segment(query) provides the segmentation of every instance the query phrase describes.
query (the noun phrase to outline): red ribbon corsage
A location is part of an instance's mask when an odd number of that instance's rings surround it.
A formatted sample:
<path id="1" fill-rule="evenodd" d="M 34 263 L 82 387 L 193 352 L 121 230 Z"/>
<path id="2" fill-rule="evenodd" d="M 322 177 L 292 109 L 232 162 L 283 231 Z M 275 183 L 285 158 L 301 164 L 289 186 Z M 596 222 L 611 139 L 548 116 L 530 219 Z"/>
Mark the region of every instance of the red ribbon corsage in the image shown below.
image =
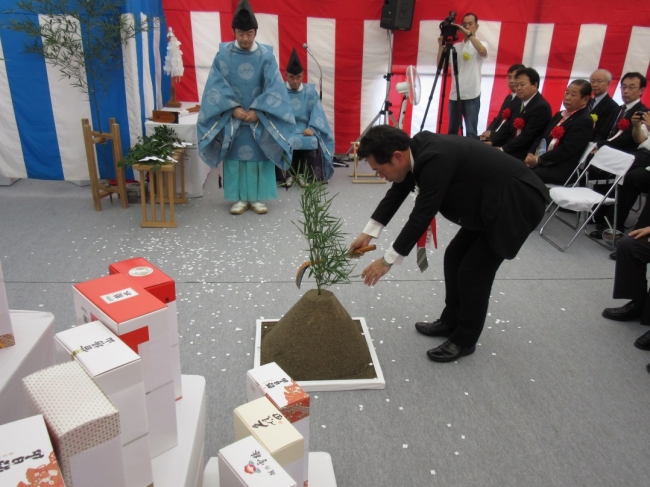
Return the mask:
<path id="1" fill-rule="evenodd" d="M 520 117 L 517 117 L 513 122 L 513 127 L 518 130 L 522 130 L 524 128 L 525 124 L 524 119 Z"/>
<path id="2" fill-rule="evenodd" d="M 511 114 L 511 110 L 508 108 L 507 108 L 503 110 L 502 115 L 502 120 L 507 120 L 510 118 Z"/>
<path id="3" fill-rule="evenodd" d="M 558 140 L 562 138 L 565 133 L 564 127 L 560 126 L 555 126 L 551 131 L 551 135 L 553 139 L 557 139 Z"/>
<path id="4" fill-rule="evenodd" d="M 631 127 L 629 126 L 631 125 L 629 120 L 625 118 L 623 118 L 618 122 L 617 127 L 617 129 L 621 131 L 624 131 Z"/>

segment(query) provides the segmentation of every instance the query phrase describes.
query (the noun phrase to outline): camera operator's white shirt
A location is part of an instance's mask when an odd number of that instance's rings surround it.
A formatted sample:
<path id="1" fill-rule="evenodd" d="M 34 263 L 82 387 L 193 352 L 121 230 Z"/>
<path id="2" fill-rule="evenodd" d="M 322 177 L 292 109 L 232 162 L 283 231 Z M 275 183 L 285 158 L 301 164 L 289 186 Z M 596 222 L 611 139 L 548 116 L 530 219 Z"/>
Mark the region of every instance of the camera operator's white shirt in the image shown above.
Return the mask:
<path id="1" fill-rule="evenodd" d="M 460 94 L 462 100 L 468 100 L 476 98 L 481 95 L 481 79 L 482 75 L 481 71 L 483 62 L 488 57 L 482 58 L 470 40 L 455 44 L 457 55 Z M 452 75 L 451 82 L 450 100 L 457 100 L 456 87 L 453 70 L 453 61 L 450 54 L 449 64 Z M 488 44 L 483 41 L 479 41 L 488 50 Z"/>

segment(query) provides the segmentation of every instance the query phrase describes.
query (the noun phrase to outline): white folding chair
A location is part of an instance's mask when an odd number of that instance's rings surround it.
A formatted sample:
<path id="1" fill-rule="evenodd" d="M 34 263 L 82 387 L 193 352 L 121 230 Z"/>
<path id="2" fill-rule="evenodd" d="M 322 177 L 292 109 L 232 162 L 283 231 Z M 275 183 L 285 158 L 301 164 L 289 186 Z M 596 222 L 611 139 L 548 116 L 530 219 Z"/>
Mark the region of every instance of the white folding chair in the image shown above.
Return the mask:
<path id="1" fill-rule="evenodd" d="M 599 149 L 588 165 L 582 170 L 574 184 L 569 187 L 555 187 L 550 189 L 550 195 L 553 201 L 551 205 L 556 204 L 555 209 L 540 229 L 540 236 L 561 251 L 566 250 L 591 220 L 598 209 L 603 205 L 615 205 L 614 218 L 614 230 L 617 224 L 616 207 L 619 183 L 633 162 L 635 156 L 605 146 Z M 584 177 L 586 185 L 588 170 L 592 167 L 598 168 L 611 174 L 615 177 L 604 195 L 589 188 L 580 186 L 580 182 Z M 544 234 L 544 230 L 552 218 L 558 219 L 572 228 L 577 230 L 566 246 L 562 247 Z M 584 223 L 575 227 L 561 218 L 555 216 L 560 208 L 587 213 Z M 611 245 L 606 245 L 595 239 L 597 243 L 613 248 L 615 241 L 613 237 Z M 609 197 L 613 192 L 615 197 Z"/>

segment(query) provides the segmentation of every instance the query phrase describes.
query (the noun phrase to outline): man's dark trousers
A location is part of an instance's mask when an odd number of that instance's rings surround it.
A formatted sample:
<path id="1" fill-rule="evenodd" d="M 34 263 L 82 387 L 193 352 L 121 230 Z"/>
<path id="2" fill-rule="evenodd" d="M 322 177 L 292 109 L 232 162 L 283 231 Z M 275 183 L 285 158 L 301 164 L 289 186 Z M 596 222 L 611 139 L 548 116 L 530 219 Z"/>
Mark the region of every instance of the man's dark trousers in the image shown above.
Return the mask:
<path id="1" fill-rule="evenodd" d="M 616 299 L 628 299 L 636 301 L 640 303 L 645 303 L 641 319 L 641 324 L 650 325 L 650 299 L 648 299 L 648 287 L 646 275 L 647 269 L 647 264 L 650 263 L 650 243 L 647 236 L 637 239 L 630 237 L 625 237 L 618 242 L 617 247 L 617 255 L 614 286 L 613 297 Z"/>
<path id="2" fill-rule="evenodd" d="M 461 227 L 448 246 L 444 255 L 444 270 L 446 297 L 445 302 L 446 306 L 441 315 L 441 321 L 455 328 L 450 338 L 453 343 L 465 347 L 470 347 L 476 344 L 484 326 L 487 313 L 492 285 L 497 271 L 504 259 L 490 249 L 484 232 L 469 230 Z"/>

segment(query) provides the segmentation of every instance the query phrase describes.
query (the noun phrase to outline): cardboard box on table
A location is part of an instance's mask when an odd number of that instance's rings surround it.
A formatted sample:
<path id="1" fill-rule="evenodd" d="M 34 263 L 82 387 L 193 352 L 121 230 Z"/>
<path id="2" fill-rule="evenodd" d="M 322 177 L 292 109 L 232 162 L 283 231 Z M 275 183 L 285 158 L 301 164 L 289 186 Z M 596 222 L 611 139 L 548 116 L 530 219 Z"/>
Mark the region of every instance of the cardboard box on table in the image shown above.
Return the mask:
<path id="1" fill-rule="evenodd" d="M 0 484 L 4 486 L 19 487 L 36 486 L 65 487 L 62 475 L 42 415 L 36 415 L 0 426 Z"/>
<path id="2" fill-rule="evenodd" d="M 15 345 L 14 333 L 12 327 L 7 298 L 5 285 L 3 275 L 1 261 L 0 264 L 0 349 Z"/>
<path id="3" fill-rule="evenodd" d="M 122 454 L 124 462 L 127 487 L 149 487 L 153 482 L 153 476 L 143 373 L 141 358 L 98 320 L 55 334 L 56 357 L 58 364 L 76 359 L 89 375 L 119 411 L 121 432 Z"/>
<path id="4" fill-rule="evenodd" d="M 247 398 L 249 402 L 265 395 L 273 404 L 293 425 L 304 438 L 304 468 L 301 485 L 305 487 L 308 485 L 309 431 L 310 396 L 274 362 L 249 370 L 246 377 L 247 389 Z"/>
<path id="5" fill-rule="evenodd" d="M 67 487 L 126 487 L 120 432 L 119 412 L 102 391 L 88 375 L 76 360 L 43 369 L 24 378 L 23 385 L 27 396 L 29 413 L 43 415 Z"/>
<path id="6" fill-rule="evenodd" d="M 254 436 L 248 436 L 218 451 L 219 476 L 219 487 L 297 487 L 297 483 L 258 441 Z"/>
<path id="7" fill-rule="evenodd" d="M 175 281 L 142 257 L 138 257 L 110 264 L 108 273 L 123 275 L 145 289 L 169 308 L 169 329 L 171 341 L 172 367 L 174 382 L 175 396 L 177 400 L 182 397 L 180 356 Z"/>
<path id="8" fill-rule="evenodd" d="M 122 275 L 116 274 L 78 284 L 73 287 L 77 320 L 79 324 L 99 320 L 142 358 L 152 458 L 178 445 L 178 438 L 173 379 L 171 365 L 171 350 L 168 326 L 168 308 L 148 292 Z"/>
<path id="9" fill-rule="evenodd" d="M 234 422 L 235 440 L 240 440 L 252 434 L 270 453 L 273 457 L 299 485 L 302 485 L 302 479 L 304 472 L 304 439 L 296 429 L 271 402 L 267 397 L 262 397 L 234 409 Z"/>

